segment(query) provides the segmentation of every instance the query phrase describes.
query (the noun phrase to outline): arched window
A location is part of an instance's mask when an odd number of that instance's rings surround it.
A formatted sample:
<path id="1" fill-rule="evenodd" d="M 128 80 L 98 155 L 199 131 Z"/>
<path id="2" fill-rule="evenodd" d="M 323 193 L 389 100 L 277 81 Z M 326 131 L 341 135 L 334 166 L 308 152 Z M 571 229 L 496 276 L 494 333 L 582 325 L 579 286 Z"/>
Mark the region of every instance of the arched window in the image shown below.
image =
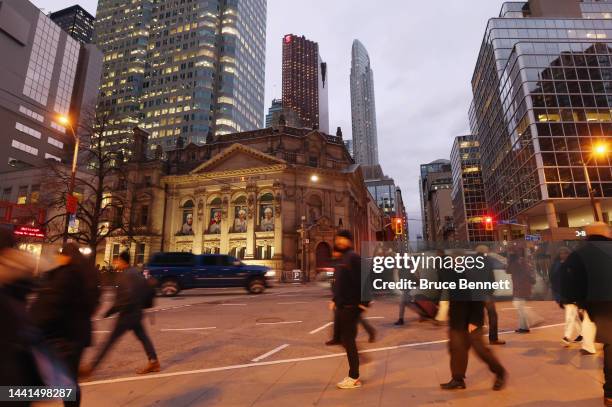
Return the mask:
<path id="1" fill-rule="evenodd" d="M 233 222 L 232 233 L 246 233 L 247 229 L 247 215 L 246 196 L 239 196 L 233 203 Z"/>
<path id="2" fill-rule="evenodd" d="M 272 193 L 264 193 L 259 199 L 258 213 L 259 227 L 259 231 L 274 231 L 274 208 L 273 201 L 274 199 Z"/>
<path id="3" fill-rule="evenodd" d="M 209 222 L 207 230 L 207 234 L 221 234 L 222 210 L 222 202 L 220 198 L 216 196 L 210 203 Z"/>
<path id="4" fill-rule="evenodd" d="M 182 206 L 182 225 L 180 230 L 178 234 L 181 235 L 193 235 L 193 212 L 194 204 L 192 200 L 187 200 Z"/>

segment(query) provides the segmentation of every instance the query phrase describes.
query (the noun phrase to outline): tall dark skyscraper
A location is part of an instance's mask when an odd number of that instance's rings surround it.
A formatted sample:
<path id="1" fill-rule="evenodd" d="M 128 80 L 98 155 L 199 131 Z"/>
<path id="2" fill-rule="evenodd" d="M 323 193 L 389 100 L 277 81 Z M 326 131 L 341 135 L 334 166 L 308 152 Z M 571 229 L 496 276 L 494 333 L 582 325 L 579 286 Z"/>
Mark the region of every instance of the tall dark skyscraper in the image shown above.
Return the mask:
<path id="1" fill-rule="evenodd" d="M 595 199 L 596 211 L 600 220 L 608 221 L 612 210 L 612 178 L 610 154 L 597 155 L 594 150 L 600 145 L 612 146 L 612 98 L 612 1 L 531 0 L 527 2 L 504 2 L 499 17 L 489 21 L 472 79 L 474 101 L 469 113 L 472 132 L 480 143 L 483 180 L 489 209 L 495 217 L 500 239 L 512 239 L 527 233 L 537 233 L 546 239 L 575 238 L 575 229 L 594 221 L 583 163 L 587 168 Z"/>
<path id="2" fill-rule="evenodd" d="M 82 43 L 92 43 L 93 31 L 95 18 L 79 5 L 75 5 L 52 13 L 48 16 L 66 32 L 76 40 Z"/>
<path id="3" fill-rule="evenodd" d="M 204 144 L 208 134 L 219 135 L 261 128 L 264 121 L 265 44 L 267 0 L 215 0 L 171 1 L 141 0 L 129 2 L 118 2 L 114 0 L 99 0 L 94 40 L 106 54 L 99 104 L 100 111 L 108 113 L 112 122 L 101 141 L 109 148 L 129 150 L 132 128 L 137 124 L 149 132 L 149 148 L 153 149 L 160 144 L 165 150 L 174 149 L 180 136 L 184 143 Z"/>
<path id="4" fill-rule="evenodd" d="M 440 159 L 427 164 L 421 164 L 420 169 L 419 188 L 421 205 L 423 234 L 422 237 L 425 241 L 441 241 L 452 240 L 454 236 L 453 209 L 451 196 L 452 182 L 452 174 L 450 161 L 445 159 Z"/>
<path id="5" fill-rule="evenodd" d="M 379 162 L 378 149 L 376 116 L 373 73 L 370 63 L 370 59 L 366 49 L 360 41 L 354 40 L 352 47 L 352 55 L 350 79 L 352 123 L 352 134 L 354 142 L 354 157 L 357 163 L 365 165 L 377 165 Z"/>
<path id="6" fill-rule="evenodd" d="M 455 137 L 451 153 L 451 163 L 453 182 L 451 195 L 453 206 L 453 217 L 455 229 L 455 237 L 457 241 L 470 242 L 481 242 L 493 240 L 493 232 L 487 229 L 485 218 L 490 217 L 486 202 L 480 166 L 480 150 L 478 141 L 471 135 Z"/>
<path id="7" fill-rule="evenodd" d="M 327 64 L 321 60 L 317 43 L 296 35 L 288 34 L 283 37 L 282 59 L 282 94 L 283 106 L 296 112 L 304 127 L 317 128 L 324 132 L 329 134 L 328 97 L 328 79 Z"/>

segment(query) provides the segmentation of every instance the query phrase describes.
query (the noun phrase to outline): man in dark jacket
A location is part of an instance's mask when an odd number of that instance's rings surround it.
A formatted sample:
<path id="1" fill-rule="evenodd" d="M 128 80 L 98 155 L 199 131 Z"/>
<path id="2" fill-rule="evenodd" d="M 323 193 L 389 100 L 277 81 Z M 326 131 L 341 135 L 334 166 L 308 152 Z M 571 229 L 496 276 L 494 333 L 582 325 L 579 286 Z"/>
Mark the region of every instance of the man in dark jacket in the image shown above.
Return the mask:
<path id="1" fill-rule="evenodd" d="M 114 329 L 96 357 L 92 365 L 80 371 L 82 376 L 88 376 L 98 365 L 110 349 L 124 333 L 132 330 L 143 346 L 150 362 L 136 373 L 143 374 L 160 371 L 160 366 L 155 349 L 142 323 L 143 313 L 143 307 L 149 296 L 149 287 L 143 275 L 135 268 L 130 266 L 130 256 L 128 252 L 122 252 L 114 264 L 117 271 L 121 272 L 115 302 L 112 308 L 106 312 L 105 317 L 118 313 L 118 319 Z"/>
<path id="2" fill-rule="evenodd" d="M 37 298 L 32 305 L 31 312 L 32 318 L 35 324 L 40 330 L 45 341 L 60 359 L 64 361 L 70 375 L 77 382 L 78 371 L 81 357 L 84 349 L 91 344 L 91 318 L 97 306 L 99 297 L 97 283 L 87 280 L 93 275 L 86 269 L 90 266 L 80 252 L 78 246 L 72 243 L 64 245 L 57 259 L 60 266 L 47 273 Z M 80 390 L 77 383 L 76 396 L 76 402 L 65 402 L 65 405 L 80 405 Z"/>
<path id="3" fill-rule="evenodd" d="M 473 348 L 480 359 L 487 364 L 491 372 L 495 374 L 496 378 L 492 390 L 500 390 L 505 386 L 506 371 L 489 348 L 484 344 L 482 330 L 484 323 L 484 300 L 486 293 L 479 291 L 474 291 L 455 289 L 449 291 L 450 304 L 449 309 L 449 347 L 452 378 L 448 383 L 440 384 L 441 388 L 446 390 L 465 389 L 465 374 L 467 369 L 469 349 Z M 460 278 L 464 278 L 471 282 L 486 280 L 486 276 L 483 276 L 480 270 L 475 269 L 466 271 L 460 274 L 452 270 L 446 270 L 446 281 L 453 281 L 458 284 Z M 456 256 L 463 255 L 456 252 Z"/>
<path id="4" fill-rule="evenodd" d="M 349 364 L 349 375 L 336 385 L 341 389 L 349 389 L 361 387 L 361 382 L 359 378 L 359 358 L 356 343 L 357 327 L 362 311 L 366 309 L 361 297 L 361 258 L 353 250 L 353 237 L 349 231 L 339 231 L 336 235 L 334 241 L 334 250 L 342 254 L 335 267 L 335 281 L 333 293 L 333 300 L 330 305 L 335 312 L 335 322 L 338 326 L 341 341 L 346 351 Z"/>
<path id="5" fill-rule="evenodd" d="M 612 229 L 604 223 L 596 223 L 586 227 L 587 242 L 570 254 L 565 263 L 566 270 L 562 275 L 562 295 L 570 301 L 577 303 L 579 307 L 585 310 L 597 327 L 597 341 L 604 344 L 604 405 L 612 407 Z"/>

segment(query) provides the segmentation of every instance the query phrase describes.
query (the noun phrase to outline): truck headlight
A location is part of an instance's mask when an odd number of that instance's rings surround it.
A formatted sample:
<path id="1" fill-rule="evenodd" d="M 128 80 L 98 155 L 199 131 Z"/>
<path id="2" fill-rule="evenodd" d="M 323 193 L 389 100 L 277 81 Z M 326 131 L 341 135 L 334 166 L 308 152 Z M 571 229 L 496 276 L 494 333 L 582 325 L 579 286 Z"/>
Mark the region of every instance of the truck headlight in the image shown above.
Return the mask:
<path id="1" fill-rule="evenodd" d="M 269 270 L 265 272 L 265 277 L 275 277 L 276 275 L 276 271 L 272 270 Z"/>

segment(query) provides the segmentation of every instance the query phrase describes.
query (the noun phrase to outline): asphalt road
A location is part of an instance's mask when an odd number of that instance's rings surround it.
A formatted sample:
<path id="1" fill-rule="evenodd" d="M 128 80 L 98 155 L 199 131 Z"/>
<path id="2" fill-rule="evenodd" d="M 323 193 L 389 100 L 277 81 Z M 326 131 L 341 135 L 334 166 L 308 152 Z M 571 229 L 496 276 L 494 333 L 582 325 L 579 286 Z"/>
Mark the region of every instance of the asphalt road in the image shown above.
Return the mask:
<path id="1" fill-rule="evenodd" d="M 331 337 L 331 323 L 332 315 L 327 306 L 330 296 L 329 288 L 319 286 L 284 285 L 272 288 L 260 295 L 251 295 L 240 289 L 190 290 L 172 298 L 158 298 L 155 307 L 147 313 L 145 325 L 157 350 L 163 373 L 219 368 L 280 360 L 324 357 L 341 352 L 341 347 L 325 346 L 324 342 Z M 361 328 L 358 338 L 359 350 L 376 350 L 392 347 L 441 341 L 447 338 L 446 328 L 427 322 L 418 322 L 416 315 L 406 310 L 406 325 L 399 327 L 393 325 L 398 316 L 398 299 L 394 297 L 378 297 L 365 315 L 378 330 L 376 343 L 368 343 L 366 334 Z M 126 334 L 113 349 L 88 381 L 96 382 L 135 375 L 135 370 L 146 363 L 146 356 L 140 344 L 132 334 Z M 542 324 L 560 324 L 563 320 L 563 312 L 553 302 L 532 302 L 528 304 L 542 319 Z M 517 326 L 517 313 L 510 300 L 497 303 L 501 331 L 513 331 Z M 83 360 L 89 361 L 94 351 L 109 333 L 116 320 L 98 318 L 95 322 L 94 346 L 87 350 Z M 101 310 L 110 305 L 112 297 L 109 293 Z M 559 327 L 559 342 L 563 333 Z"/>

